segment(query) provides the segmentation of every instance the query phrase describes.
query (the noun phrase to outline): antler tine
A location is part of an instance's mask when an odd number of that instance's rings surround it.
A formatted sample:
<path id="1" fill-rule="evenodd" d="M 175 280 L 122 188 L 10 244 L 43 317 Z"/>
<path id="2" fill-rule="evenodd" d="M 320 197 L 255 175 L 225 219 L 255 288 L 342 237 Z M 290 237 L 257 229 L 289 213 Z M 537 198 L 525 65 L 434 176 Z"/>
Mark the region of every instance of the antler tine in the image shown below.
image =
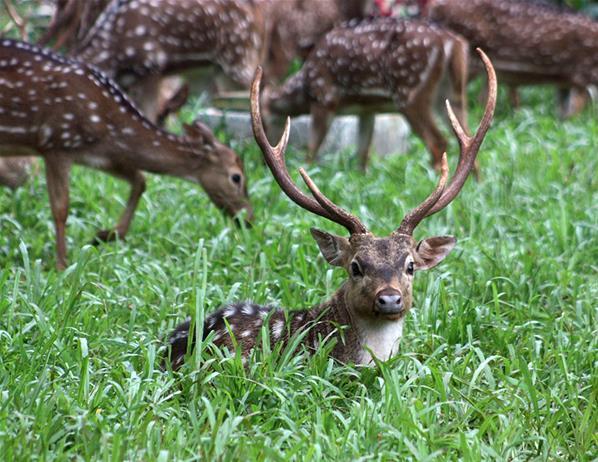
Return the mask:
<path id="1" fill-rule="evenodd" d="M 319 189 L 302 167 L 299 171 L 305 183 L 318 203 L 332 215 L 336 217 L 335 221 L 345 227 L 352 234 L 363 234 L 367 233 L 367 229 L 357 217 L 347 212 L 343 209 L 339 207 L 327 198 Z"/>
<path id="2" fill-rule="evenodd" d="M 488 95 L 483 117 L 477 130 L 473 137 L 468 136 L 455 115 L 449 102 L 446 102 L 447 110 L 453 130 L 459 141 L 460 147 L 460 152 L 459 161 L 455 172 L 444 192 L 435 204 L 431 207 L 426 216 L 429 216 L 443 209 L 458 195 L 475 163 L 476 156 L 493 119 L 497 96 L 497 81 L 495 71 L 491 62 L 485 53 L 479 47 L 476 50 L 480 56 L 485 66 L 488 78 Z"/>
<path id="3" fill-rule="evenodd" d="M 395 233 L 411 235 L 419 223 L 425 218 L 443 209 L 457 196 L 475 163 L 475 159 L 492 120 L 496 103 L 497 91 L 496 75 L 492 63 L 482 50 L 478 48 L 477 51 L 485 65 L 488 77 L 488 96 L 483 117 L 478 129 L 473 137 L 468 136 L 455 115 L 449 102 L 446 103 L 449 116 L 453 130 L 459 141 L 460 147 L 460 156 L 456 171 L 447 187 L 446 183 L 448 175 L 448 168 L 446 158 L 446 153 L 443 154 L 440 180 L 436 188 L 425 201 L 406 215 Z"/>
<path id="4" fill-rule="evenodd" d="M 404 234 L 411 235 L 417 226 L 427 215 L 429 211 L 439 199 L 443 193 L 445 189 L 448 176 L 448 165 L 446 153 L 443 153 L 441 161 L 441 175 L 438 184 L 432 193 L 417 207 L 411 211 L 405 216 L 396 232 L 398 234 Z"/>
<path id="5" fill-rule="evenodd" d="M 264 130 L 261 114 L 259 97 L 262 74 L 262 67 L 258 66 L 255 73 L 251 88 L 251 104 L 252 126 L 255 139 L 262 151 L 265 160 L 279 186 L 288 197 L 301 207 L 311 212 L 344 226 L 351 234 L 367 232 L 365 228 L 357 219 L 334 204 L 321 193 L 310 178 L 303 171 L 302 175 L 307 184 L 316 200 L 304 194 L 291 179 L 285 164 L 284 155 L 288 142 L 290 130 L 290 118 L 287 118 L 283 135 L 275 148 L 270 145 Z"/>

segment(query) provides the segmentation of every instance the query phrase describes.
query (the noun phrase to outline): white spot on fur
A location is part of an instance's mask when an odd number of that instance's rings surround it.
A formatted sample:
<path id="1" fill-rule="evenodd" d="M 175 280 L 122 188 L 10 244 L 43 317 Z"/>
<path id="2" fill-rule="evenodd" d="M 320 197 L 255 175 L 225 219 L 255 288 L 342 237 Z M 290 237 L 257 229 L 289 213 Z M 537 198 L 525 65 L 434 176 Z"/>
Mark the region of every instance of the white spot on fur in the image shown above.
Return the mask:
<path id="1" fill-rule="evenodd" d="M 253 315 L 254 313 L 254 308 L 252 305 L 248 304 L 244 304 L 241 308 L 241 312 L 246 315 L 249 316 Z"/>
<path id="2" fill-rule="evenodd" d="M 224 312 L 223 313 L 223 317 L 229 317 L 235 314 L 236 312 L 236 308 L 231 306 L 231 307 L 226 308 Z"/>
<path id="3" fill-rule="evenodd" d="M 276 320 L 273 325 L 272 331 L 273 337 L 276 340 L 280 339 L 284 325 L 284 322 L 281 320 Z"/>

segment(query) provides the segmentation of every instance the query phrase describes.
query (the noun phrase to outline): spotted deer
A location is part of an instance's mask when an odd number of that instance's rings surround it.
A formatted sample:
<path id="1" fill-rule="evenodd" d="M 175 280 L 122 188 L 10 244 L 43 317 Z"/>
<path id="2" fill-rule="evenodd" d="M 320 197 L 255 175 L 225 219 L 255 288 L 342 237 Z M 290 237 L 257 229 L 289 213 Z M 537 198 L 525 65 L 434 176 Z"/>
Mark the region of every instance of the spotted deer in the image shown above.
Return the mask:
<path id="1" fill-rule="evenodd" d="M 72 53 L 75 58 L 97 66 L 131 92 L 131 96 L 150 119 L 156 120 L 158 110 L 156 104 L 160 81 L 164 75 L 191 71 L 216 66 L 221 69 L 225 76 L 244 89 L 248 90 L 255 67 L 261 63 L 265 37 L 265 20 L 252 0 L 113 0 L 105 9 L 81 43 Z"/>
<path id="2" fill-rule="evenodd" d="M 501 81 L 513 86 L 535 84 L 550 84 L 572 90 L 572 96 L 562 109 L 562 115 L 568 118 L 583 109 L 588 85 L 598 85 L 598 23 L 586 16 L 535 1 L 511 0 L 418 0 L 423 15 L 462 35 L 469 41 L 471 46 L 483 48 L 493 61 Z"/>
<path id="3" fill-rule="evenodd" d="M 72 164 L 79 164 L 101 170 L 125 180 L 131 184 L 131 192 L 125 209 L 116 227 L 112 230 L 98 232 L 97 240 L 110 240 L 116 237 L 125 238 L 136 208 L 145 188 L 143 171 L 180 177 L 201 185 L 215 205 L 231 216 L 245 210 L 250 220 L 252 212 L 247 193 L 242 161 L 231 149 L 217 141 L 210 130 L 199 122 L 184 126 L 186 136 L 176 136 L 155 126 L 142 115 L 111 79 L 94 68 L 30 44 L 7 39 L 0 41 L 0 155 L 37 155 L 43 158 L 46 168 L 47 187 L 56 230 L 57 266 L 62 269 L 67 265 L 65 231 L 69 202 L 69 175 Z"/>
<path id="4" fill-rule="evenodd" d="M 442 153 L 446 150 L 446 140 L 438 127 L 433 114 L 433 106 L 445 82 L 450 86 L 450 99 L 454 102 L 458 118 L 467 131 L 465 86 L 467 81 L 468 63 L 468 43 L 456 34 L 421 21 L 392 18 L 377 18 L 356 22 L 352 21 L 332 29 L 314 48 L 301 69 L 282 86 L 265 92 L 264 105 L 268 114 L 277 116 L 311 114 L 312 126 L 308 148 L 308 160 L 314 161 L 335 114 L 344 110 L 359 115 L 358 157 L 362 168 L 367 168 L 376 112 L 400 112 L 406 117 L 412 129 L 422 140 L 431 154 L 434 167 L 440 169 Z"/>
<path id="5" fill-rule="evenodd" d="M 36 44 L 43 46 L 53 43 L 52 48 L 56 50 L 61 49 L 68 54 L 73 52 L 88 34 L 101 14 L 111 2 L 111 0 L 58 0 L 56 4 L 53 16 L 50 24 L 43 36 Z M 176 75 L 166 77 L 156 76 L 151 78 L 149 84 L 155 92 L 150 96 L 146 95 L 147 88 L 128 88 L 128 95 L 135 100 L 141 100 L 145 105 L 145 115 L 162 127 L 167 116 L 179 110 L 187 102 L 189 91 L 189 85 L 184 79 Z"/>
<path id="6" fill-rule="evenodd" d="M 496 99 L 496 79 L 492 65 L 486 56 L 480 51 L 488 74 L 489 92 L 484 114 L 476 134 L 472 137 L 467 134 L 447 102 L 447 110 L 461 149 L 456 171 L 447 185 L 448 170 L 446 154 L 441 157 L 441 176 L 436 188 L 423 202 L 404 217 L 399 227 L 389 237 L 376 237 L 354 216 L 333 203 L 322 193 L 303 169 L 298 170 L 314 198 L 305 195 L 293 182 L 286 168 L 284 156 L 289 137 L 290 119 L 288 119 L 281 139 L 276 147 L 270 146 L 264 130 L 259 101 L 259 93 L 262 74 L 259 67 L 253 83 L 251 93 L 252 124 L 255 138 L 275 179 L 284 193 L 299 206 L 313 213 L 345 227 L 349 233 L 349 238 L 338 236 L 316 229 L 310 230 L 325 260 L 332 265 L 342 267 L 348 274 L 348 278 L 330 299 L 309 309 L 289 312 L 281 309 L 265 307 L 250 303 L 231 304 L 207 316 L 200 332 L 190 332 L 194 324 L 189 320 L 177 327 L 169 338 L 169 362 L 173 370 L 183 365 L 185 355 L 193 348 L 196 338 L 212 338 L 215 345 L 232 349 L 238 344 L 245 359 L 257 344 L 264 322 L 272 345 L 279 343 L 286 344 L 294 335 L 304 335 L 303 343 L 308 351 L 314 352 L 322 339 L 337 339 L 332 351 L 332 357 L 344 363 L 371 364 L 373 357 L 384 361 L 396 354 L 402 334 L 404 320 L 412 305 L 412 283 L 415 272 L 432 268 L 442 261 L 455 245 L 456 241 L 451 235 L 427 238 L 417 242 L 413 236 L 414 230 L 423 219 L 442 210 L 457 196 L 474 164 L 478 151 L 492 120 Z"/>

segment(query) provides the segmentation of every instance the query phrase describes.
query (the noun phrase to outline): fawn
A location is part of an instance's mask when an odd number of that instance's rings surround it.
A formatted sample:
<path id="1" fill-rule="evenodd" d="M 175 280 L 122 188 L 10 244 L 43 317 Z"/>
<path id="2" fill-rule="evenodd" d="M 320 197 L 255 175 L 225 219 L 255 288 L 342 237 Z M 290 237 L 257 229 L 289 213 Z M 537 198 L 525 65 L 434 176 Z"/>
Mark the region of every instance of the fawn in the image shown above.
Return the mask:
<path id="1" fill-rule="evenodd" d="M 496 102 L 496 78 L 491 61 L 479 50 L 488 75 L 489 89 L 484 115 L 476 134 L 472 137 L 467 135 L 447 101 L 447 109 L 454 132 L 460 142 L 460 157 L 455 173 L 447 185 L 448 173 L 446 154 L 442 155 L 441 176 L 436 188 L 422 203 L 406 215 L 397 229 L 389 237 L 376 237 L 366 229 L 359 219 L 336 205 L 323 195 L 303 169 L 298 170 L 314 198 L 305 195 L 293 182 L 286 168 L 284 155 L 288 140 L 290 123 L 288 118 L 281 140 L 276 147 L 270 146 L 264 131 L 260 109 L 259 95 L 262 72 L 258 67 L 251 89 L 252 124 L 255 138 L 274 177 L 285 194 L 302 208 L 344 226 L 349 232 L 350 238 L 338 236 L 316 229 L 310 230 L 327 262 L 345 269 L 349 278 L 330 299 L 310 309 L 289 312 L 248 303 L 231 304 L 207 316 L 203 328 L 203 338 L 214 331 L 213 341 L 216 345 L 231 348 L 237 343 L 245 359 L 255 346 L 263 325 L 266 319 L 271 344 L 287 342 L 290 337 L 306 329 L 303 345 L 310 351 L 317 349 L 322 339 L 333 337 L 337 340 L 331 354 L 339 361 L 370 365 L 374 356 L 384 361 L 396 354 L 403 329 L 403 322 L 412 305 L 412 283 L 415 272 L 432 268 L 442 261 L 455 245 L 456 241 L 451 235 L 427 238 L 417 242 L 413 237 L 414 230 L 423 219 L 443 209 L 457 196 L 473 166 L 478 152 L 492 119 Z M 194 346 L 195 336 L 190 336 L 191 321 L 187 320 L 173 331 L 169 339 L 169 361 L 173 370 L 183 365 L 185 354 Z"/>

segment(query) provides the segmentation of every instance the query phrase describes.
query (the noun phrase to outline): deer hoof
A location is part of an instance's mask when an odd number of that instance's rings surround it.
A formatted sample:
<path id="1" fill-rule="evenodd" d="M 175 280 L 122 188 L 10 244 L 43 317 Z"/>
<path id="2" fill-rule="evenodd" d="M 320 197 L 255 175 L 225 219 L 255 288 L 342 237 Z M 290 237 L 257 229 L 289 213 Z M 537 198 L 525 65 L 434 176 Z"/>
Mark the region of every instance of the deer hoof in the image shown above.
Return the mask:
<path id="1" fill-rule="evenodd" d="M 97 232 L 95 237 L 91 240 L 91 245 L 99 245 L 106 242 L 111 242 L 117 240 L 117 238 L 122 241 L 123 237 L 119 235 L 118 231 L 114 230 L 101 230 Z"/>

